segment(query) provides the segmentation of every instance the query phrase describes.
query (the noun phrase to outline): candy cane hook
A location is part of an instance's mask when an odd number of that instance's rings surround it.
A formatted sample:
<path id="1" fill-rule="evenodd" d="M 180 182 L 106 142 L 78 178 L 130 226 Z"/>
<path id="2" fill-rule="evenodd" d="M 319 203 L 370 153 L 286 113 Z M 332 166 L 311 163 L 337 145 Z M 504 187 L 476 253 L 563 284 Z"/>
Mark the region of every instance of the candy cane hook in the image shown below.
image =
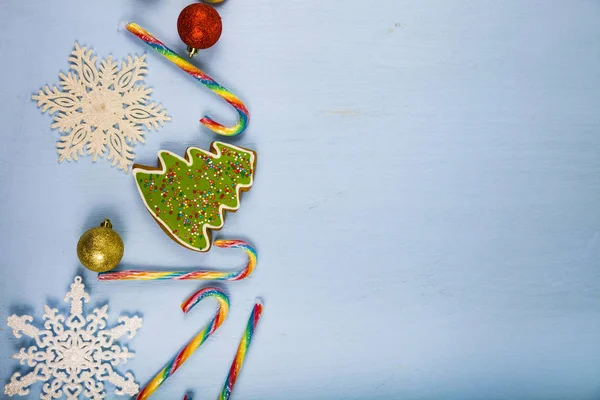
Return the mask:
<path id="1" fill-rule="evenodd" d="M 148 271 L 130 270 L 115 272 L 98 273 L 98 279 L 102 281 L 123 280 L 140 280 L 144 281 L 161 280 L 208 280 L 231 281 L 241 280 L 247 277 L 254 271 L 257 261 L 257 255 L 256 251 L 252 246 L 245 242 L 240 240 L 216 240 L 213 245 L 223 248 L 238 248 L 244 250 L 248 257 L 248 261 L 246 266 L 236 271 L 209 271 L 205 270 L 189 271 Z"/>
<path id="2" fill-rule="evenodd" d="M 192 308 L 202 300 L 210 297 L 218 300 L 218 309 L 214 318 L 191 340 L 185 346 L 140 392 L 137 396 L 135 400 L 144 400 L 151 396 L 165 381 L 168 378 L 174 374 L 185 362 L 207 339 L 211 335 L 219 328 L 226 318 L 229 310 L 229 299 L 225 293 L 216 288 L 209 287 L 199 290 L 182 303 L 181 307 L 184 313 L 188 313 Z"/>
<path id="3" fill-rule="evenodd" d="M 205 73 L 183 58 L 178 55 L 150 33 L 140 26 L 134 23 L 129 23 L 126 27 L 127 30 L 147 44 L 181 69 L 190 75 L 233 106 L 238 113 L 238 120 L 236 124 L 232 126 L 225 126 L 206 116 L 199 121 L 215 133 L 226 136 L 236 136 L 242 133 L 247 127 L 249 120 L 249 113 L 247 109 L 240 99 Z"/>

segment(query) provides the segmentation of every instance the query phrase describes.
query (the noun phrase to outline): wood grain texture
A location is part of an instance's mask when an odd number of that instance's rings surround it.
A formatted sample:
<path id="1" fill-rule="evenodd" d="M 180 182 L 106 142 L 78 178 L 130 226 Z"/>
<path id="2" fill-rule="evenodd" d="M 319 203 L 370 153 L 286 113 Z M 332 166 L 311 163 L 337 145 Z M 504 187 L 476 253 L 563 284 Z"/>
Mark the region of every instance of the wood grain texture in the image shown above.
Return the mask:
<path id="1" fill-rule="evenodd" d="M 257 150 L 260 166 L 254 185 L 218 236 L 251 241 L 259 251 L 258 269 L 249 280 L 226 285 L 231 297 L 231 314 L 221 329 L 153 399 L 181 398 L 187 390 L 199 399 L 217 397 L 256 295 L 265 298 L 265 313 L 232 398 L 245 400 L 366 399 L 473 400 L 592 400 L 600 397 L 600 57 L 600 1 L 421 1 L 383 0 L 371 3 L 357 0 L 304 1 L 228 0 L 218 7 L 224 21 L 221 42 L 194 59 L 204 71 L 241 97 L 252 113 L 249 128 L 234 144 Z M 198 288 L 197 282 L 99 283 L 78 265 L 75 249 L 80 234 L 108 216 L 125 241 L 124 267 L 233 267 L 244 262 L 244 255 L 216 250 L 200 255 L 177 246 L 158 228 L 141 203 L 132 178 L 90 158 L 58 165 L 55 144 L 58 134 L 29 98 L 40 86 L 57 82 L 75 40 L 93 47 L 99 56 L 144 53 L 148 48 L 118 29 L 120 20 L 137 21 L 183 54 L 176 30 L 177 15 L 189 0 L 21 1 L 0 2 L 1 94 L 0 193 L 2 197 L 2 259 L 0 263 L 0 322 L 12 313 L 29 311 L 40 317 L 46 300 L 58 307 L 75 273 L 82 274 L 95 304 L 109 301 L 113 314 L 142 312 L 145 325 L 128 347 L 138 356 L 120 370 L 131 370 L 142 385 L 204 324 L 214 310 L 200 307 L 189 319 L 179 312 L 179 303 Z M 189 145 L 206 148 L 215 138 L 197 122 L 206 113 L 223 122 L 236 119 L 227 105 L 159 56 L 149 53 L 147 82 L 174 120 L 163 129 L 147 134 L 147 144 L 136 146 L 137 163 L 152 165 L 160 148 L 182 154 Z M 19 368 L 8 356 L 18 351 L 19 341 L 0 323 L 0 384 Z"/>

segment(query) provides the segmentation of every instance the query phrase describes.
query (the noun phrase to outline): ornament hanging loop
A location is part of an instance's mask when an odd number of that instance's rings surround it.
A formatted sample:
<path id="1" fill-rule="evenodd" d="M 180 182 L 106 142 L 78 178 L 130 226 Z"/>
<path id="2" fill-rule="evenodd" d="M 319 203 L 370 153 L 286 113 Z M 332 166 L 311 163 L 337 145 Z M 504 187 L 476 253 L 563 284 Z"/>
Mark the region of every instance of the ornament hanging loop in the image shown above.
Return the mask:
<path id="1" fill-rule="evenodd" d="M 195 48 L 192 47 L 188 45 L 186 48 L 186 52 L 187 51 L 190 58 L 194 57 L 199 51 L 199 49 Z"/>

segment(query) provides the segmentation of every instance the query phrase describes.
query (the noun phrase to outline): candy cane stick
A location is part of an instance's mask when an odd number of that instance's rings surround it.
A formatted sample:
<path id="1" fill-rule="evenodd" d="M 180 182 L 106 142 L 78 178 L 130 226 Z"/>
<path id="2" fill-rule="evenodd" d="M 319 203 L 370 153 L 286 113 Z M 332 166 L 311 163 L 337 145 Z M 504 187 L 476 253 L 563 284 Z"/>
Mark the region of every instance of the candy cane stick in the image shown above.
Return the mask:
<path id="1" fill-rule="evenodd" d="M 199 121 L 214 132 L 226 136 L 236 136 L 242 133 L 247 127 L 249 120 L 249 113 L 247 109 L 240 99 L 205 73 L 183 58 L 178 55 L 150 33 L 140 26 L 134 23 L 129 23 L 126 27 L 127 30 L 147 44 L 181 69 L 190 75 L 233 106 L 238 113 L 238 120 L 236 124 L 232 126 L 225 126 L 217 122 L 206 116 Z"/>
<path id="2" fill-rule="evenodd" d="M 263 309 L 263 305 L 261 301 L 257 300 L 251 313 L 243 336 L 240 342 L 222 391 L 219 397 L 219 400 L 229 400 L 240 371 L 242 367 L 256 327 L 262 315 Z"/>
<path id="3" fill-rule="evenodd" d="M 192 271 L 148 271 L 130 270 L 115 272 L 98 273 L 98 279 L 102 281 L 117 280 L 141 280 L 145 281 L 158 280 L 210 280 L 235 281 L 243 279 L 247 277 L 254 271 L 257 261 L 257 255 L 256 251 L 252 246 L 245 242 L 240 240 L 216 240 L 213 245 L 223 248 L 238 248 L 244 250 L 248 256 L 248 261 L 245 267 L 236 271 L 208 271 L 204 270 Z"/>
<path id="4" fill-rule="evenodd" d="M 256 327 L 262 315 L 263 309 L 263 305 L 261 301 L 257 299 L 249 318 L 244 334 L 239 344 L 238 348 L 221 393 L 218 400 L 229 400 L 240 371 L 242 367 Z M 183 400 L 192 400 L 192 398 L 186 395 Z"/>
<path id="5" fill-rule="evenodd" d="M 138 400 L 144 400 L 151 396 L 165 380 L 174 374 L 177 369 L 181 367 L 190 356 L 193 353 L 206 341 L 208 337 L 216 331 L 224 321 L 227 316 L 229 309 L 229 300 L 226 294 L 216 288 L 209 287 L 199 290 L 182 303 L 181 307 L 184 313 L 188 313 L 192 308 L 202 300 L 209 297 L 215 298 L 218 302 L 219 307 L 215 316 L 209 323 L 209 324 L 198 333 L 139 393 L 136 398 Z"/>

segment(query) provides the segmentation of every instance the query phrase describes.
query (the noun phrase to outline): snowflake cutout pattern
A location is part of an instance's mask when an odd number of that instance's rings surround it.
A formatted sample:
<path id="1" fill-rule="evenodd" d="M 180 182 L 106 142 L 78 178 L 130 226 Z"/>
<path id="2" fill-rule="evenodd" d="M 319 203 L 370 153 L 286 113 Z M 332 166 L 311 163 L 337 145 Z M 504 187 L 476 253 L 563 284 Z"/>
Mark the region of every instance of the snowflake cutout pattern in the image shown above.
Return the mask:
<path id="1" fill-rule="evenodd" d="M 17 395 L 26 396 L 30 391 L 29 387 L 39 381 L 44 382 L 39 399 L 50 400 L 64 396 L 70 400 L 77 400 L 80 395 L 96 400 L 106 398 L 103 381 L 109 382 L 116 386 L 115 394 L 133 396 L 138 392 L 139 386 L 130 372 L 122 376 L 112 369 L 121 362 L 125 362 L 134 355 L 114 342 L 127 333 L 131 340 L 142 325 L 142 319 L 136 316 L 119 318 L 119 324 L 111 329 L 106 329 L 107 305 L 93 310 L 92 314 L 83 316 L 83 303 L 89 301 L 89 295 L 85 292 L 81 277 L 77 276 L 71 286 L 65 297 L 65 302 L 70 302 L 70 315 L 66 317 L 58 313 L 58 309 L 53 309 L 44 305 L 44 329 L 40 329 L 31 324 L 33 317 L 28 315 L 21 316 L 13 315 L 8 318 L 8 326 L 13 329 L 13 334 L 17 339 L 25 335 L 34 339 L 36 344 L 26 349 L 22 348 L 13 357 L 34 370 L 23 376 L 16 371 L 12 376 L 9 383 L 5 385 L 4 393 L 9 396 Z"/>
<path id="2" fill-rule="evenodd" d="M 75 42 L 74 49 L 69 58 L 70 68 L 67 74 L 59 73 L 60 88 L 46 86 L 32 97 L 44 114 L 47 110 L 53 117 L 51 128 L 58 129 L 62 134 L 57 144 L 58 162 L 76 160 L 86 152 L 94 161 L 103 156 L 108 148 L 107 158 L 112 165 L 127 172 L 133 163 L 132 145 L 145 141 L 143 127 L 157 129 L 171 119 L 160 104 L 148 103 L 152 89 L 146 88 L 142 82 L 147 71 L 146 55 L 129 57 L 121 63 L 120 68 L 111 56 L 97 64 L 93 50 L 81 47 Z"/>

